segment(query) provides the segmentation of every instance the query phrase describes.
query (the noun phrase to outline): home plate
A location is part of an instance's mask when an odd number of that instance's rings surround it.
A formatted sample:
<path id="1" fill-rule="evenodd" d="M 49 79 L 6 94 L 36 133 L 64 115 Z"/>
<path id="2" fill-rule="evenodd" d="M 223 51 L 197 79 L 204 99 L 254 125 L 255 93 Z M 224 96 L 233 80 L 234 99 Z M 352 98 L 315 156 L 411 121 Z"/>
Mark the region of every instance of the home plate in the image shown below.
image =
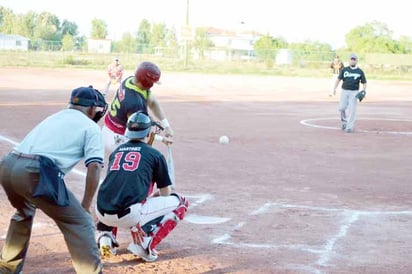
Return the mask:
<path id="1" fill-rule="evenodd" d="M 216 217 L 208 216 L 204 216 L 192 214 L 188 214 L 184 219 L 184 220 L 194 224 L 217 224 L 226 222 L 231 219 L 229 218 Z"/>

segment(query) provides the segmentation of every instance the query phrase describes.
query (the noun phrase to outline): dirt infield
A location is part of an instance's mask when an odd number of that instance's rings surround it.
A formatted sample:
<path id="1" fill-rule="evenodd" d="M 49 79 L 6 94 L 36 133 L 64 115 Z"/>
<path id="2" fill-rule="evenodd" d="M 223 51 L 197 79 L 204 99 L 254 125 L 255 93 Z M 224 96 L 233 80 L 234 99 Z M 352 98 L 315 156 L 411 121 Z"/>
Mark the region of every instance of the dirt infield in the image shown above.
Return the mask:
<path id="1" fill-rule="evenodd" d="M 159 261 L 147 264 L 125 251 L 130 237 L 126 230 L 119 233 L 120 249 L 116 257 L 104 260 L 104 273 L 412 273 L 412 195 L 410 166 L 412 151 L 412 82 L 369 81 L 367 98 L 358 105 L 358 117 L 354 133 L 348 134 L 340 131 L 337 108 L 338 97 L 327 97 L 332 84 L 330 79 L 185 74 L 164 72 L 162 84 L 154 87 L 153 92 L 160 100 L 175 131 L 173 150 L 177 191 L 188 197 L 191 203 L 187 218 L 158 246 Z M 92 84 L 100 90 L 106 81 L 105 72 L 77 70 L 15 69 L 0 68 L 0 113 L 1 117 L 0 154 L 4 155 L 35 125 L 48 115 L 66 107 L 70 91 L 77 86 Z M 24 273 L 74 273 L 62 235 L 54 223 L 39 210 L 36 218 Z M 13 211 L 0 187 L 0 248 L 4 243 L 4 237 Z M 80 163 L 74 172 L 67 175 L 66 184 L 80 198 L 84 189 L 83 167 Z M 230 143 L 226 145 L 218 144 L 220 135 L 229 135 Z M 165 151 L 161 144 L 155 144 L 160 150 Z"/>

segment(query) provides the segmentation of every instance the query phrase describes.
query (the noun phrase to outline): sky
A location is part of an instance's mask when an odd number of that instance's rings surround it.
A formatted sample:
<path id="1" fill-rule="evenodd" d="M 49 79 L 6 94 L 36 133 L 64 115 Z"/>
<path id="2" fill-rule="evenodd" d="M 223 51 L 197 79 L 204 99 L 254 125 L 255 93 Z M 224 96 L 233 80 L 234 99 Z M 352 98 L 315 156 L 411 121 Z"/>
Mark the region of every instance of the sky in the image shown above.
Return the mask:
<path id="1" fill-rule="evenodd" d="M 284 1 L 266 0 L 125 0 L 110 1 L 94 0 L 74 0 L 68 1 L 46 0 L 0 0 L 0 5 L 10 9 L 16 14 L 24 14 L 31 10 L 38 13 L 48 11 L 58 16 L 62 23 L 64 19 L 74 22 L 78 25 L 80 34 L 90 35 L 91 21 L 96 18 L 104 20 L 108 27 L 108 38 L 119 40 L 125 32 L 136 33 L 142 19 L 146 19 L 153 23 L 164 23 L 169 27 L 174 27 L 178 33 L 182 25 L 186 24 L 188 10 L 188 18 L 189 24 L 193 29 L 197 27 L 213 27 L 236 31 L 256 31 L 276 37 L 283 37 L 288 42 L 303 42 L 307 40 L 329 43 L 334 49 L 345 45 L 345 36 L 351 29 L 369 22 L 378 21 L 386 24 L 393 33 L 396 40 L 400 35 L 412 36 L 412 17 L 403 0 L 380 1 L 372 0 L 345 0 L 341 1 L 321 0 L 288 0 Z"/>

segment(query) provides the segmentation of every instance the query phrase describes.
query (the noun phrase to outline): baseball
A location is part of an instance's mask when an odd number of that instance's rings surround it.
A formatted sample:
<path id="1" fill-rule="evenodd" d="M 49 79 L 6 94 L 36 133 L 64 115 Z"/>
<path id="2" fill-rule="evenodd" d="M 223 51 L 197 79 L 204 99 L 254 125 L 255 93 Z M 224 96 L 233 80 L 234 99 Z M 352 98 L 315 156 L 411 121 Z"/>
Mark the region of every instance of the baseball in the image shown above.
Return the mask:
<path id="1" fill-rule="evenodd" d="M 221 136 L 219 139 L 219 143 L 222 144 L 228 144 L 229 142 L 229 137 L 227 136 Z"/>

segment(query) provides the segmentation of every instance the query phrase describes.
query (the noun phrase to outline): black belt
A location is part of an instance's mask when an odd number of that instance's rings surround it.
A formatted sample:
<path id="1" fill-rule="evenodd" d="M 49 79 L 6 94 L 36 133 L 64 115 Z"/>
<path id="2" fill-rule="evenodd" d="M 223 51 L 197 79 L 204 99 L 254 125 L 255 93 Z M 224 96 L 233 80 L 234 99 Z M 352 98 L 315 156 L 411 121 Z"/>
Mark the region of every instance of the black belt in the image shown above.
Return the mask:
<path id="1" fill-rule="evenodd" d="M 39 160 L 40 159 L 39 155 L 26 154 L 15 151 L 12 151 L 11 154 L 19 158 L 23 158 L 35 160 Z"/>
<path id="2" fill-rule="evenodd" d="M 117 216 L 119 219 L 129 214 L 131 211 L 130 207 L 122 210 L 116 211 L 104 211 L 98 207 L 97 206 L 97 210 L 101 213 L 100 214 L 104 216 L 105 214 L 108 215 L 117 215 Z"/>

